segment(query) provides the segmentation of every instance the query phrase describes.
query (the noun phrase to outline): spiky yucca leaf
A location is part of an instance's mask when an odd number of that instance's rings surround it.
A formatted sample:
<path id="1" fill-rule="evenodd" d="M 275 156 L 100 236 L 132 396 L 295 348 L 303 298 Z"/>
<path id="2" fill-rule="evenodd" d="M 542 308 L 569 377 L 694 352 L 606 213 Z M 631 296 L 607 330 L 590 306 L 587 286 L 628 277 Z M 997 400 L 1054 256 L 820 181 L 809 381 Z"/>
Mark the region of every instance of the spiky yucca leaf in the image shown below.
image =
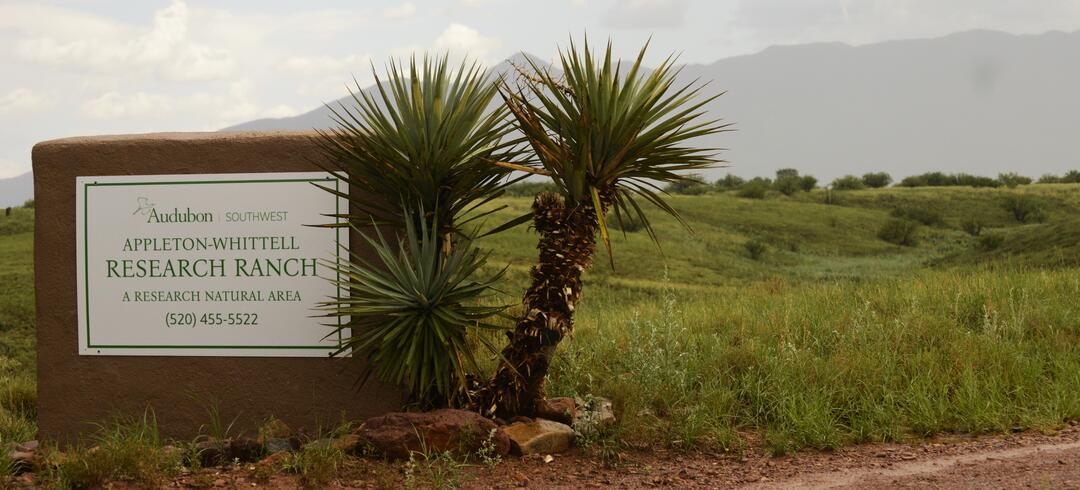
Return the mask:
<path id="1" fill-rule="evenodd" d="M 491 165 L 491 161 L 517 161 L 521 153 L 508 135 L 513 129 L 506 107 L 489 108 L 498 90 L 479 64 L 463 62 L 456 70 L 450 67 L 446 56 L 431 58 L 425 56 L 421 64 L 413 57 L 405 67 L 390 61 L 384 81 L 375 72 L 376 94 L 365 93 L 359 86 L 351 93 L 354 106 L 330 107 L 337 127 L 320 131 L 316 141 L 332 163 L 331 171 L 347 182 L 356 195 L 338 194 L 350 199 L 358 215 L 342 215 L 355 225 L 366 226 L 373 222 L 398 226 L 403 222 L 401 202 L 420 205 L 405 211 L 417 217 L 418 208 L 427 210 L 426 223 L 439 223 L 444 234 L 460 232 L 465 223 L 489 213 L 474 213 L 466 220 L 463 216 L 502 194 L 509 170 Z"/>
<path id="2" fill-rule="evenodd" d="M 405 236 L 396 246 L 389 244 L 377 226 L 374 237 L 361 233 L 362 237 L 379 258 L 374 264 L 354 254 L 348 264 L 329 264 L 339 275 L 338 285 L 349 294 L 320 303 L 328 316 L 349 318 L 330 335 L 336 335 L 343 329 L 351 329 L 351 335 L 343 336 L 337 354 L 347 352 L 368 358 L 367 371 L 360 374 L 363 379 L 374 372 L 381 380 L 405 386 L 420 401 L 449 401 L 459 390 L 467 372 L 478 371 L 470 339 L 474 339 L 493 353 L 498 351 L 481 335 L 469 335 L 470 330 L 503 328 L 489 321 L 507 307 L 485 305 L 503 272 L 484 279 L 473 278 L 489 256 L 465 240 L 456 244 L 448 255 L 444 255 L 439 232 L 421 220 L 419 224 L 407 217 L 404 224 Z"/>
<path id="3" fill-rule="evenodd" d="M 550 176 L 570 208 L 583 204 L 594 207 L 603 240 L 608 243 L 607 228 L 601 208 L 611 206 L 621 223 L 623 213 L 641 222 L 655 242 L 656 236 L 638 201 L 642 199 L 659 207 L 684 223 L 679 215 L 664 199 L 663 185 L 687 179 L 685 172 L 713 167 L 724 162 L 715 157 L 718 149 L 691 147 L 688 140 L 727 130 L 728 125 L 716 120 L 705 119 L 703 106 L 721 94 L 699 98 L 703 84 L 691 83 L 677 88 L 675 81 L 680 69 L 675 67 L 675 57 L 669 57 L 654 70 L 646 73 L 642 61 L 648 46 L 643 47 L 630 67 L 624 72 L 620 63 L 613 60 L 610 41 L 601 60 L 595 56 L 586 41 L 580 52 L 574 44 L 560 53 L 561 78 L 528 59 L 533 74 L 523 77 L 517 89 L 503 83 L 501 93 L 519 128 L 539 159 L 537 163 L 502 166 Z"/>

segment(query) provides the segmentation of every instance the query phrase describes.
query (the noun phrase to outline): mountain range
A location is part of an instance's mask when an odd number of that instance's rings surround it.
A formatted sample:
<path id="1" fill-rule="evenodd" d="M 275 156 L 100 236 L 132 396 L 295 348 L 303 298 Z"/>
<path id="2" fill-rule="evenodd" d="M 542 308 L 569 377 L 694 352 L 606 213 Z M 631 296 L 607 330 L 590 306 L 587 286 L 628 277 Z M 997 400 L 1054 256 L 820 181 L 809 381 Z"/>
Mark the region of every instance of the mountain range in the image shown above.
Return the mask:
<path id="1" fill-rule="evenodd" d="M 838 43 L 825 43 L 771 47 L 755 54 L 726 58 L 707 64 L 686 64 L 679 75 L 682 84 L 697 80 L 708 83 L 705 93 L 726 92 L 705 107 L 709 116 L 734 123 L 735 131 L 697 140 L 694 144 L 727 149 L 721 154 L 731 167 L 712 171 L 707 177 L 716 178 L 728 172 L 747 177 L 773 174 L 777 168 L 793 167 L 826 183 L 837 176 L 885 170 L 896 178 L 932 170 L 989 175 L 1013 171 L 1034 177 L 1080 168 L 1080 154 L 1073 146 L 1080 121 L 1080 31 L 1019 35 L 978 29 L 932 39 L 894 41 L 855 46 Z M 288 118 L 255 120 L 222 129 L 226 131 L 299 130 L 330 127 L 333 123 L 325 105 L 306 113 Z M 26 175 L 0 182 L 0 206 L 21 204 L 33 190 Z M 491 68 L 500 74 L 512 69 L 511 61 L 521 65 L 525 55 L 518 55 Z M 330 103 L 351 104 L 348 97 Z"/>
<path id="2" fill-rule="evenodd" d="M 722 154 L 731 167 L 711 172 L 711 179 L 730 172 L 745 176 L 770 175 L 778 168 L 792 167 L 826 181 L 841 175 L 885 171 L 897 177 L 933 170 L 990 175 L 1011 171 L 1034 175 L 1080 168 L 1080 155 L 1070 144 L 1080 126 L 1080 62 L 1080 31 L 1023 35 L 977 30 L 931 39 L 895 41 L 857 46 L 829 43 L 771 47 L 754 54 L 723 59 L 707 64 L 685 64 L 680 75 L 682 83 L 697 80 L 710 83 L 706 90 L 726 92 L 706 106 L 709 116 L 734 123 L 735 131 L 696 141 L 699 145 L 728 149 Z M 333 124 L 325 106 L 295 117 L 257 120 L 230 127 L 225 131 L 324 128 Z M 491 69 L 499 73 L 510 69 L 506 61 Z M 352 103 L 347 97 L 330 105 Z"/>

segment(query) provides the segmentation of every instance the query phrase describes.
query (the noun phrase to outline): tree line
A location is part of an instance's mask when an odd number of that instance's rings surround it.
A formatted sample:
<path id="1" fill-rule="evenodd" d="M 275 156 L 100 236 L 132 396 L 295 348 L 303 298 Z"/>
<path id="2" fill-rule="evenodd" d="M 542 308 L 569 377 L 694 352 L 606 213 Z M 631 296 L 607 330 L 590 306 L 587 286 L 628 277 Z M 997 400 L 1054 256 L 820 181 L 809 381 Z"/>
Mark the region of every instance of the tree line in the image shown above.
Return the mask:
<path id="1" fill-rule="evenodd" d="M 892 185 L 899 187 L 930 187 L 963 186 L 977 188 L 996 188 L 1003 187 L 1014 188 L 1021 185 L 1044 184 L 1080 183 L 1080 170 L 1071 170 L 1061 175 L 1045 174 L 1036 180 L 1013 172 L 1001 173 L 996 177 L 981 176 L 962 173 L 950 174 L 938 171 L 909 176 L 895 183 L 892 176 L 885 172 L 872 172 L 861 175 L 844 175 L 821 187 L 834 190 L 853 190 L 883 188 Z M 710 183 L 702 175 L 690 175 L 687 180 L 671 183 L 664 189 L 670 194 L 698 195 L 713 191 L 734 191 L 742 197 L 761 198 L 769 191 L 776 191 L 789 196 L 801 191 L 805 192 L 818 188 L 819 180 L 810 175 L 801 175 L 795 168 L 785 168 L 776 171 L 775 178 L 757 177 L 746 179 L 730 173 L 719 179 Z M 541 182 L 517 184 L 524 190 L 531 190 L 546 184 Z"/>

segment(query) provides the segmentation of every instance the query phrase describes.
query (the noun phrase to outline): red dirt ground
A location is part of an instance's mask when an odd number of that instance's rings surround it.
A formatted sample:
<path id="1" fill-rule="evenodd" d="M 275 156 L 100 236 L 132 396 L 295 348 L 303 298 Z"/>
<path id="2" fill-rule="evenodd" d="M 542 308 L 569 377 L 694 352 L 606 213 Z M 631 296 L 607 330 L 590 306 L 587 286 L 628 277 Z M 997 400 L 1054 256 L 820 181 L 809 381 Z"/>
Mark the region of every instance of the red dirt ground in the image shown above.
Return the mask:
<path id="1" fill-rule="evenodd" d="M 741 456 L 670 452 L 663 450 L 627 452 L 618 466 L 606 468 L 600 461 L 575 450 L 545 463 L 542 457 L 510 458 L 491 468 L 476 464 L 465 468 L 451 481 L 466 488 L 539 488 L 745 488 L 756 489 L 819 488 L 929 488 L 956 489 L 1027 488 L 1080 489 L 1080 426 L 1074 425 L 1052 434 L 1029 432 L 997 436 L 946 436 L 910 444 L 875 444 L 847 447 L 829 452 L 807 451 L 775 458 L 756 448 Z M 207 470 L 163 483 L 162 488 L 297 488 L 301 484 L 294 476 L 278 474 L 270 478 L 257 478 L 254 465 L 243 465 L 228 469 Z M 327 488 L 400 488 L 404 486 L 404 464 L 359 459 L 345 472 L 349 477 L 319 486 Z M 429 487 L 421 478 L 419 487 Z M 136 488 L 120 484 L 115 488 Z"/>

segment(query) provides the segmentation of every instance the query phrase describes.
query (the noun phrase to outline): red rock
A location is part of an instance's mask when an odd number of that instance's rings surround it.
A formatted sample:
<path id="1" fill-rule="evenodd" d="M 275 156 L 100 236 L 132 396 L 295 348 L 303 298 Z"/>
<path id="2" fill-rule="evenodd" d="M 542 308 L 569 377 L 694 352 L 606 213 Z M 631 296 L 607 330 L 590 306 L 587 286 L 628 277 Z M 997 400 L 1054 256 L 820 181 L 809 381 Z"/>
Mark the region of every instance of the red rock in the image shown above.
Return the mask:
<path id="1" fill-rule="evenodd" d="M 559 397 L 537 401 L 535 409 L 537 417 L 554 421 L 569 425 L 572 425 L 577 413 L 577 405 L 574 399 L 569 397 Z"/>
<path id="2" fill-rule="evenodd" d="M 437 411 L 412 413 L 396 412 L 368 419 L 356 432 L 364 442 L 388 457 L 406 460 L 412 452 L 440 453 L 446 451 L 461 453 L 472 453 L 477 451 L 490 436 L 493 440 L 495 451 L 500 455 L 507 455 L 510 449 L 510 441 L 494 422 L 474 412 L 450 409 L 442 409 Z"/>

